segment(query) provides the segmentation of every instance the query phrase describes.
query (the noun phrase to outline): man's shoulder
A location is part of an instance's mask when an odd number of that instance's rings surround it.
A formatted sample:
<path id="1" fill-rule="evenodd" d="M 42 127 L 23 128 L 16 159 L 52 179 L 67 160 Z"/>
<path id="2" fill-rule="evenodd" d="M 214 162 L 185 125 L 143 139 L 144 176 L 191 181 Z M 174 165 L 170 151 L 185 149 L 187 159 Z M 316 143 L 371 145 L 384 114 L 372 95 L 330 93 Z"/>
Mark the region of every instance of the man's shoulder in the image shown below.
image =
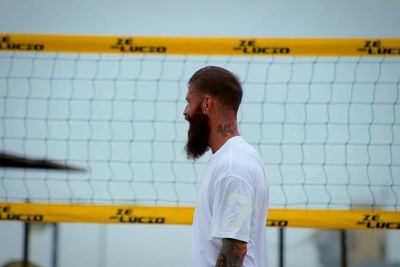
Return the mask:
<path id="1" fill-rule="evenodd" d="M 257 150 L 250 144 L 242 138 L 241 138 L 231 146 L 231 152 L 230 152 L 232 160 L 237 164 L 242 165 L 251 164 L 249 163 L 261 164 L 262 161 L 260 156 Z"/>
<path id="2" fill-rule="evenodd" d="M 238 177 L 247 180 L 253 180 L 254 176 L 264 175 L 264 167 L 261 159 L 256 151 L 252 150 L 252 146 L 248 146 L 244 147 L 232 147 L 231 151 L 225 151 L 225 155 L 220 158 L 216 163 L 215 167 L 218 171 L 219 177 L 224 176 L 229 176 Z"/>

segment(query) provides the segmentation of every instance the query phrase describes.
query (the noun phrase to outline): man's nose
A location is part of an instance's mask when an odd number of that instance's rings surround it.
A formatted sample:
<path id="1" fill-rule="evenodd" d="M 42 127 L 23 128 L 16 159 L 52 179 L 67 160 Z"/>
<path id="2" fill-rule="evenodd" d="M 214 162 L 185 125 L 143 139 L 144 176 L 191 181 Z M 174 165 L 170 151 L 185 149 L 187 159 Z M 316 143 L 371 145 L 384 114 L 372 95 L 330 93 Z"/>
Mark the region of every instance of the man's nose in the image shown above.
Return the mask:
<path id="1" fill-rule="evenodd" d="M 188 106 L 186 106 L 183 112 L 183 115 L 186 120 L 187 120 L 188 112 L 187 114 Z"/>

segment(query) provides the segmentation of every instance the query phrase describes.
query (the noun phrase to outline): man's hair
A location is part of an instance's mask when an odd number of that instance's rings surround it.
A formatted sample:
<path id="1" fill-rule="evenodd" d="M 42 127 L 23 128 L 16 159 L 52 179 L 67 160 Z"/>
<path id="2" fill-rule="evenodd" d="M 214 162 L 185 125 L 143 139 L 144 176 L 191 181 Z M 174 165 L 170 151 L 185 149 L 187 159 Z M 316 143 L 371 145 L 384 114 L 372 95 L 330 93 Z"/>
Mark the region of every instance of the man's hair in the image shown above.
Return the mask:
<path id="1" fill-rule="evenodd" d="M 229 71 L 223 68 L 214 66 L 208 66 L 203 68 L 202 68 L 195 72 L 188 82 L 189 86 L 193 86 L 197 90 L 202 93 L 209 94 L 217 99 L 221 103 L 227 107 L 231 108 L 233 111 L 237 112 L 242 98 L 243 93 L 240 81 L 239 81 L 238 77 Z"/>

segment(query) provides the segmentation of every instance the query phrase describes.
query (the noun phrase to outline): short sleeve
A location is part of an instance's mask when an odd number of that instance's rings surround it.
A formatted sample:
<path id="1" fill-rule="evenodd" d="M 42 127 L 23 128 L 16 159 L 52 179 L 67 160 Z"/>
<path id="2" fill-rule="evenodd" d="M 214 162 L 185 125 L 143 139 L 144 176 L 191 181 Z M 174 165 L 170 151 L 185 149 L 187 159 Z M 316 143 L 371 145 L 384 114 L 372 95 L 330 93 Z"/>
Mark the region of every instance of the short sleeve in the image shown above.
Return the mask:
<path id="1" fill-rule="evenodd" d="M 226 177 L 217 180 L 214 189 L 214 199 L 212 212 L 211 229 L 211 234 L 210 239 L 215 238 L 231 238 L 243 241 L 248 242 L 250 238 L 251 216 L 253 204 L 253 193 L 254 191 L 249 184 L 243 179 L 235 177 Z"/>

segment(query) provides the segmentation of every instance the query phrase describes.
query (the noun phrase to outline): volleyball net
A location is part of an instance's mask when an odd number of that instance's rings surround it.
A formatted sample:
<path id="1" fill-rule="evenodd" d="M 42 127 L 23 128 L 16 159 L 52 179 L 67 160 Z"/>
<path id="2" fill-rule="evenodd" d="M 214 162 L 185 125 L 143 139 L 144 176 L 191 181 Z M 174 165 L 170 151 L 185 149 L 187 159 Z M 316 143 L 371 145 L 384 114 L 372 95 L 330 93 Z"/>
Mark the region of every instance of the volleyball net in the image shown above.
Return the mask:
<path id="1" fill-rule="evenodd" d="M 270 209 L 267 226 L 357 229 L 400 229 L 400 39 L 296 39 L 148 37 L 86 36 L 0 34 L 0 103 L 1 129 L 0 152 L 0 220 L 57 222 L 191 224 L 198 186 L 209 155 L 195 162 L 187 160 L 183 149 L 186 142 L 188 125 L 183 116 L 188 79 L 199 68 L 209 65 L 225 67 L 239 76 L 243 84 L 244 96 L 238 116 L 240 134 L 260 152 L 266 167 L 270 188 Z M 10 157 L 20 158 L 19 164 L 9 164 Z M 37 164 L 25 165 L 29 160 Z"/>

